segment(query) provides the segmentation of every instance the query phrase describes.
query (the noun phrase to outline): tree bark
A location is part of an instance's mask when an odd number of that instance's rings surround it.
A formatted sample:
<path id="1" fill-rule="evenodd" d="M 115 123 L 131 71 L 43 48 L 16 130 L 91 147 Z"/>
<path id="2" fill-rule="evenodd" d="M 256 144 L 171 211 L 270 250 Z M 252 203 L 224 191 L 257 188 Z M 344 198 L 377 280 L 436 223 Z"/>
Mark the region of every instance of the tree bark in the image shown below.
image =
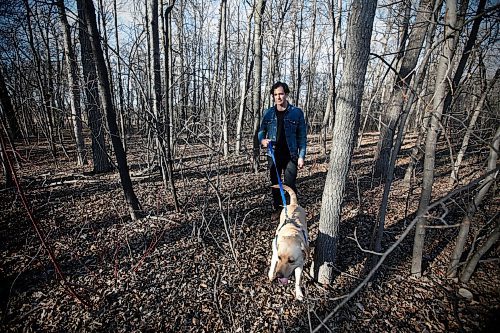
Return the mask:
<path id="1" fill-rule="evenodd" d="M 170 187 L 176 211 L 180 211 L 175 187 L 173 179 L 173 170 L 170 151 L 170 146 L 168 140 L 169 134 L 166 130 L 170 125 L 166 122 L 164 112 L 161 107 L 161 94 L 162 90 L 161 81 L 160 50 L 158 15 L 158 0 L 150 0 L 149 3 L 150 16 L 149 20 L 150 24 L 150 44 L 152 52 L 150 54 L 151 86 L 151 104 L 153 111 L 153 122 L 156 145 L 160 162 L 160 167 L 162 171 L 162 176 L 165 189 Z"/>
<path id="2" fill-rule="evenodd" d="M 81 57 L 83 73 L 85 88 L 84 88 L 86 100 L 85 106 L 88 120 L 88 125 L 91 132 L 91 144 L 92 150 L 93 172 L 96 174 L 109 172 L 114 168 L 106 151 L 105 131 L 105 127 L 103 123 L 97 83 L 98 80 L 96 70 L 95 62 L 92 53 L 92 48 L 88 31 L 85 25 L 86 17 L 83 8 L 83 0 L 77 0 L 77 4 L 79 21 L 79 37 L 81 53 Z"/>
<path id="3" fill-rule="evenodd" d="M 332 49 L 333 47 L 332 56 L 332 62 L 330 67 L 331 73 L 326 108 L 322 122 L 320 138 L 322 151 L 326 158 L 327 149 L 326 151 L 327 134 L 329 127 L 328 125 L 335 116 L 336 111 L 335 106 L 337 90 L 336 83 L 337 65 L 338 59 L 340 56 L 340 49 L 336 48 L 341 46 L 336 40 L 336 35 L 340 36 L 337 31 L 338 27 L 336 23 L 335 14 L 335 0 L 331 0 L 329 11 L 331 16 L 333 31 L 331 37 Z M 338 20 L 341 20 L 342 4 L 340 1 L 339 6 L 339 16 Z"/>
<path id="4" fill-rule="evenodd" d="M 262 72 L 262 18 L 265 8 L 266 0 L 258 0 L 254 9 L 255 12 L 254 16 L 255 20 L 254 27 L 254 65 L 252 99 L 252 104 L 254 120 L 253 125 L 253 168 L 255 173 L 258 173 L 259 163 L 260 142 L 258 140 L 258 131 L 260 124 L 260 119 L 262 111 L 261 108 L 261 94 Z"/>
<path id="5" fill-rule="evenodd" d="M 379 177 L 385 180 L 388 176 L 387 173 L 396 128 L 400 124 L 399 119 L 405 103 L 408 101 L 408 94 L 411 93 L 408 88 L 413 76 L 425 38 L 426 34 L 433 12 L 434 0 L 422 0 L 419 7 L 415 23 L 412 28 L 407 47 L 402 50 L 399 54 L 403 54 L 401 62 L 401 66 L 397 75 L 388 109 L 382 113 L 383 123 L 375 156 L 374 173 L 374 177 Z"/>
<path id="6" fill-rule="evenodd" d="M 27 13 L 27 24 L 28 42 L 33 55 L 33 59 L 36 69 L 36 77 L 41 100 L 47 123 L 46 136 L 50 149 L 53 158 L 55 158 L 57 153 L 54 138 L 54 124 L 52 110 L 52 82 L 50 76 L 51 75 L 50 71 L 44 75 L 42 72 L 42 65 L 40 55 L 35 43 L 32 24 L 32 18 L 33 14 L 28 0 L 23 0 Z"/>
<path id="7" fill-rule="evenodd" d="M 464 250 L 473 216 L 477 211 L 490 187 L 495 183 L 497 174 L 491 173 L 484 181 L 480 189 L 475 196 L 473 200 L 468 206 L 465 217 L 462 221 L 457 238 L 453 254 L 450 259 L 450 262 L 447 273 L 448 277 L 455 277 L 457 272 L 457 268 Z M 493 172 L 497 167 L 497 162 L 499 154 L 500 142 L 500 127 L 498 127 L 491 145 L 487 168 L 486 172 Z M 462 274 L 470 274 L 465 272 L 469 269 L 467 267 Z M 473 271 L 474 267 L 471 266 Z"/>
<path id="8" fill-rule="evenodd" d="M 122 186 L 131 217 L 134 221 L 137 218 L 141 208 L 138 200 L 134 192 L 127 162 L 125 150 L 120 139 L 110 88 L 105 60 L 100 41 L 95 14 L 95 9 L 92 0 L 84 0 L 83 2 L 87 29 L 90 35 L 92 49 L 96 62 L 96 68 L 99 80 L 99 93 L 101 97 L 101 102 L 105 111 L 112 142 L 116 158 Z"/>
<path id="9" fill-rule="evenodd" d="M 477 105 L 474 110 L 462 142 L 462 144 L 454 164 L 452 170 L 450 177 L 450 182 L 453 184 L 458 182 L 459 178 L 459 169 L 466 151 L 468 147 L 469 140 L 472 134 L 478 118 L 483 108 L 488 94 L 498 79 L 500 75 L 500 69 L 497 69 L 495 75 L 488 85 L 484 90 Z"/>
<path id="10" fill-rule="evenodd" d="M 16 115 L 14 108 L 5 80 L 3 69 L 0 64 L 0 101 L 2 108 L 3 113 L 7 121 L 8 126 L 7 130 L 11 140 L 15 140 L 22 137 L 20 127 Z"/>
<path id="11" fill-rule="evenodd" d="M 294 45 L 299 45 L 296 53 L 297 57 L 296 61 L 297 65 L 297 69 L 296 70 L 297 74 L 295 86 L 295 96 L 294 100 L 295 104 L 299 100 L 302 81 L 302 74 L 301 65 L 302 61 L 301 48 L 303 41 L 302 42 L 303 18 L 303 14 L 304 2 L 298 1 L 300 8 L 300 14 L 297 41 Z"/>
<path id="12" fill-rule="evenodd" d="M 344 78 L 339 90 L 337 102 L 337 113 L 334 126 L 332 143 L 337 148 L 331 150 L 330 157 L 330 164 L 323 194 L 319 225 L 319 231 L 315 253 L 314 263 L 311 268 L 311 274 L 319 283 L 330 284 L 334 279 L 332 265 L 335 261 L 337 242 L 342 200 L 346 185 L 348 172 L 350 166 L 358 128 L 362 97 L 364 88 L 365 76 L 367 69 L 373 23 L 377 1 L 371 1 L 353 0 L 346 38 L 346 62 L 344 68 Z"/>
<path id="13" fill-rule="evenodd" d="M 63 33 L 65 56 L 67 67 L 67 75 L 68 79 L 71 105 L 71 112 L 73 125 L 73 129 L 76 143 L 77 165 L 81 166 L 87 164 L 86 154 L 83 134 L 82 129 L 82 123 L 80 99 L 80 92 L 78 76 L 78 70 L 76 56 L 73 50 L 70 27 L 66 15 L 64 0 L 57 0 L 57 6 Z"/>
<path id="14" fill-rule="evenodd" d="M 228 46 L 229 40 L 227 34 L 227 16 L 228 8 L 227 1 L 223 1 L 224 6 L 221 12 L 221 26 L 222 33 L 221 37 L 222 59 L 222 76 L 221 113 L 221 125 L 222 135 L 221 135 L 223 150 L 224 157 L 228 157 L 229 153 L 229 137 L 228 130 L 229 122 L 228 99 L 227 93 L 228 87 Z"/>
<path id="15" fill-rule="evenodd" d="M 217 38 L 217 45 L 215 57 L 215 63 L 210 92 L 210 95 L 208 111 L 208 144 L 211 148 L 213 146 L 214 138 L 217 132 L 215 124 L 218 124 L 218 119 L 221 119 L 222 113 L 222 108 L 218 106 L 217 99 L 218 94 L 220 91 L 220 84 L 219 80 L 220 76 L 221 58 L 220 60 L 222 37 L 225 24 L 223 23 L 224 13 L 224 9 L 226 5 L 226 0 L 221 0 L 219 10 L 219 18 Z M 216 113 L 218 109 L 219 113 Z"/>
<path id="16" fill-rule="evenodd" d="M 459 60 L 455 74 L 451 83 L 452 87 L 448 93 L 444 102 L 444 112 L 448 112 L 447 111 L 451 104 L 453 96 L 459 84 L 465 69 L 467 62 L 472 51 L 476 44 L 477 37 L 479 30 L 479 28 L 485 13 L 484 11 L 486 3 L 486 0 L 479 0 L 478 7 L 476 12 L 474 21 L 466 44 L 462 53 L 461 59 Z M 466 8 L 463 10 L 466 11 Z"/>
<path id="17" fill-rule="evenodd" d="M 436 77 L 436 88 L 433 100 L 433 109 L 430 115 L 430 125 L 427 134 L 426 140 L 422 189 L 417 215 L 421 215 L 425 211 L 430 202 L 434 180 L 435 153 L 437 140 L 439 133 L 443 109 L 443 104 L 448 88 L 449 77 L 452 67 L 452 60 L 455 49 L 455 40 L 457 13 L 457 4 L 456 0 L 449 0 L 446 2 L 445 27 L 445 40 L 442 52 L 439 56 Z M 425 235 L 425 229 L 427 222 L 426 217 L 420 217 L 417 223 L 414 240 L 411 273 L 415 277 L 420 277 L 422 273 L 422 260 Z"/>
<path id="18" fill-rule="evenodd" d="M 245 69 L 245 75 L 244 73 L 245 80 L 244 85 L 241 90 L 240 104 L 236 127 L 236 133 L 235 154 L 239 155 L 241 151 L 242 142 L 243 138 L 242 134 L 243 128 L 243 122 L 245 114 L 246 107 L 247 97 L 249 91 L 252 69 L 253 71 L 253 59 L 250 64 L 248 64 L 249 60 L 250 50 L 252 38 L 251 37 L 251 24 L 247 24 L 247 35 L 248 37 L 245 50 L 244 59 L 243 65 Z M 246 22 L 251 22 L 253 17 L 253 12 L 252 10 Z"/>
<path id="19" fill-rule="evenodd" d="M 165 111 L 164 118 L 167 144 L 169 148 L 167 151 L 167 158 L 170 164 L 172 163 L 172 157 L 174 154 L 174 140 L 173 125 L 174 121 L 173 98 L 172 86 L 173 84 L 172 57 L 172 47 L 171 24 L 171 12 L 175 4 L 176 0 L 172 0 L 172 2 L 169 0 L 163 14 L 164 20 L 163 24 L 164 32 L 164 60 L 165 82 Z"/>
<path id="20" fill-rule="evenodd" d="M 488 237 L 484 244 L 477 250 L 467 263 L 460 277 L 460 282 L 464 283 L 468 283 L 468 282 L 481 258 L 493 245 L 495 245 L 500 237 L 500 223 L 497 219 L 496 227 Z"/>
<path id="21" fill-rule="evenodd" d="M 315 43 L 316 27 L 316 23 L 317 1 L 313 0 L 312 7 L 312 21 L 311 25 L 310 38 L 308 66 L 307 73 L 308 77 L 305 103 L 304 114 L 306 124 L 309 123 L 309 114 L 313 108 L 312 109 L 312 105 L 314 86 L 315 74 L 316 70 L 315 65 Z M 314 117 L 310 118 L 313 119 Z"/>
<path id="22" fill-rule="evenodd" d="M 117 0 L 113 0 L 114 16 L 115 40 L 116 44 L 117 78 L 118 87 L 119 121 L 121 139 L 123 143 L 124 149 L 127 152 L 126 132 L 127 128 L 126 124 L 126 120 L 124 106 L 124 96 L 122 78 L 122 69 L 121 64 L 122 62 L 120 52 L 120 44 L 118 30 L 118 19 L 117 4 Z"/>

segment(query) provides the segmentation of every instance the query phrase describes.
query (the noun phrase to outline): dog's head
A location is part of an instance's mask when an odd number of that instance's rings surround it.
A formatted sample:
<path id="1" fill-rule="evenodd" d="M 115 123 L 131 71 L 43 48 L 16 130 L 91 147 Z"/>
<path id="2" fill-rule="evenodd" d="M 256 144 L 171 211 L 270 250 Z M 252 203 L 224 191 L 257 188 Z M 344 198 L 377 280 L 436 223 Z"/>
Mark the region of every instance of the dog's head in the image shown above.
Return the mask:
<path id="1" fill-rule="evenodd" d="M 298 267 L 303 267 L 305 263 L 308 253 L 308 247 L 301 238 L 300 236 L 296 235 L 295 236 L 283 237 L 279 243 L 277 248 L 278 256 L 278 261 L 276 267 L 276 278 L 282 283 L 287 283 L 290 276 L 294 271 Z"/>

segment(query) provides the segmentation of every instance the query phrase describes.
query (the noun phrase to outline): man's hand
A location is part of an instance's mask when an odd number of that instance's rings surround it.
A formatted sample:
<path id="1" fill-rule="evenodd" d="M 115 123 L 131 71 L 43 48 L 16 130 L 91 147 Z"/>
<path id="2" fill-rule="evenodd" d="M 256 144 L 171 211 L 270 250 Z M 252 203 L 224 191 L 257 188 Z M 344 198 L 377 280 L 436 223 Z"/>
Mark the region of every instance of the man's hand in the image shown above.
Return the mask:
<path id="1" fill-rule="evenodd" d="M 269 139 L 264 139 L 261 141 L 261 145 L 266 148 L 271 140 Z"/>
<path id="2" fill-rule="evenodd" d="M 297 164 L 299 169 L 302 169 L 304 165 L 304 159 L 302 158 L 298 158 L 298 160 Z"/>

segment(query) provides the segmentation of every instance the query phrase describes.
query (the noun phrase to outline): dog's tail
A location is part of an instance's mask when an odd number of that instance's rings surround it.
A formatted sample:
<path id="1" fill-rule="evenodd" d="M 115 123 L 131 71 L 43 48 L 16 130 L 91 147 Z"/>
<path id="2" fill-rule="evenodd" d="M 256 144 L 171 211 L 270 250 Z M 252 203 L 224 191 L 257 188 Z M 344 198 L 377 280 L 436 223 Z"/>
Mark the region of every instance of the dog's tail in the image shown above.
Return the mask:
<path id="1" fill-rule="evenodd" d="M 289 195 L 290 197 L 290 204 L 288 205 L 294 206 L 298 205 L 297 198 L 297 197 L 293 189 L 292 189 L 288 186 L 284 184 L 283 185 L 282 184 L 283 188 Z M 271 187 L 276 188 L 280 189 L 279 188 L 279 185 L 274 185 Z"/>

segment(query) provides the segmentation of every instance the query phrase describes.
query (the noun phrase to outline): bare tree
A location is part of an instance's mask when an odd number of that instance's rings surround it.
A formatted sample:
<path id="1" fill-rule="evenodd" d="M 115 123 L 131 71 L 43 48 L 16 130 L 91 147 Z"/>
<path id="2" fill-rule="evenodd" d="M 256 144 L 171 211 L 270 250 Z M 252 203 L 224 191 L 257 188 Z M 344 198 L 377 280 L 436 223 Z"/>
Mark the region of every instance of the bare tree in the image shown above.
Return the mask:
<path id="1" fill-rule="evenodd" d="M 500 69 L 497 69 L 495 75 L 491 81 L 487 85 L 484 89 L 470 119 L 467 129 L 463 138 L 462 144 L 454 163 L 452 169 L 450 177 L 450 182 L 453 184 L 459 181 L 459 170 L 466 151 L 468 147 L 470 137 L 473 134 L 474 128 L 484 106 L 487 96 L 491 89 L 495 86 L 496 82 L 500 76 Z"/>
<path id="2" fill-rule="evenodd" d="M 64 0 L 57 0 L 57 6 L 64 38 L 64 44 L 65 56 L 67 67 L 67 72 L 71 105 L 71 112 L 77 151 L 77 165 L 83 165 L 87 164 L 86 154 L 82 129 L 82 122 L 80 100 L 80 89 L 79 85 L 77 61 L 76 56 L 73 50 L 73 46 L 70 28 L 66 15 Z"/>
<path id="3" fill-rule="evenodd" d="M 163 25 L 164 56 L 165 86 L 164 94 L 165 110 L 164 116 L 166 144 L 169 148 L 167 151 L 167 159 L 168 163 L 172 164 L 172 159 L 174 148 L 174 135 L 173 127 L 174 125 L 173 84 L 172 55 L 172 42 L 171 13 L 176 1 L 174 0 L 168 2 L 164 11 L 162 9 Z"/>
<path id="4" fill-rule="evenodd" d="M 241 147 L 243 139 L 242 130 L 243 132 L 243 122 L 245 114 L 246 107 L 248 94 L 250 86 L 251 75 L 253 68 L 254 60 L 252 59 L 249 65 L 248 63 L 250 58 L 251 40 L 252 42 L 251 33 L 251 25 L 252 24 L 248 23 L 246 32 L 247 40 L 245 49 L 243 67 L 244 65 L 244 85 L 242 88 L 241 93 L 239 111 L 236 126 L 236 133 L 235 154 L 239 154 L 241 150 Z M 251 22 L 252 20 L 254 11 L 252 10 L 249 15 L 247 22 Z"/>
<path id="5" fill-rule="evenodd" d="M 210 86 L 210 96 L 208 110 L 208 122 L 209 120 L 208 129 L 208 136 L 209 134 L 208 142 L 209 146 L 213 145 L 214 136 L 216 133 L 214 130 L 214 125 L 217 124 L 216 117 L 220 120 L 221 113 L 213 113 L 217 110 L 222 110 L 218 105 L 217 100 L 217 96 L 220 91 L 220 73 L 221 61 L 220 56 L 223 51 L 221 45 L 223 42 L 223 35 L 225 27 L 224 17 L 224 13 L 226 5 L 227 0 L 221 0 L 219 10 L 219 21 L 218 25 L 217 42 L 216 53 L 214 57 L 215 61 L 212 82 Z"/>
<path id="6" fill-rule="evenodd" d="M 417 16 L 414 24 L 406 48 L 404 45 L 400 48 L 401 60 L 401 65 L 394 84 L 388 109 L 382 113 L 383 123 L 381 130 L 380 137 L 375 157 L 374 176 L 386 179 L 389 161 L 396 129 L 398 125 L 405 126 L 399 123 L 400 116 L 409 93 L 408 88 L 413 76 L 425 38 L 432 14 L 435 0 L 422 0 L 418 9 Z M 406 40 L 405 36 L 402 40 Z"/>
<path id="7" fill-rule="evenodd" d="M 116 158 L 122 186 L 131 217 L 134 221 L 137 218 L 140 210 L 140 204 L 134 192 L 127 162 L 126 154 L 119 136 L 118 126 L 116 120 L 116 115 L 113 104 L 108 77 L 108 73 L 100 41 L 95 14 L 95 9 L 92 0 L 83 0 L 83 9 L 85 13 L 86 25 L 90 36 L 92 47 L 92 51 L 96 61 L 96 68 L 99 81 L 99 91 L 101 102 L 106 113 L 106 117 Z"/>
<path id="8" fill-rule="evenodd" d="M 149 16 L 150 28 L 150 47 L 152 51 L 150 54 L 151 85 L 152 89 L 151 96 L 151 105 L 153 112 L 153 127 L 157 150 L 160 161 L 160 166 L 162 173 L 163 181 L 165 189 L 170 187 L 173 197 L 176 211 L 179 211 L 179 207 L 173 177 L 173 169 L 171 160 L 170 147 L 166 140 L 169 136 L 165 129 L 169 124 L 164 121 L 164 113 L 161 107 L 161 93 L 162 89 L 161 84 L 160 49 L 158 17 L 158 0 L 150 0 L 149 3 L 150 18 Z"/>
<path id="9" fill-rule="evenodd" d="M 312 105 L 314 84 L 315 74 L 315 45 L 317 14 L 317 0 L 313 0 L 312 7 L 312 20 L 309 40 L 310 40 L 308 59 L 308 65 L 307 74 L 308 82 L 307 80 L 306 98 L 305 103 L 304 114 L 306 122 L 309 122 L 309 115 L 312 110 Z"/>
<path id="10" fill-rule="evenodd" d="M 280 61 L 284 53 L 279 51 L 284 48 L 282 37 L 284 30 L 285 19 L 287 14 L 291 7 L 293 1 L 287 0 L 276 2 L 276 9 L 271 8 L 270 12 L 275 13 L 271 17 L 272 37 L 270 52 L 268 52 L 268 64 L 269 62 L 266 88 L 271 87 L 274 82 L 280 77 Z M 273 20 L 277 17 L 277 21 Z"/>
<path id="11" fill-rule="evenodd" d="M 106 130 L 102 119 L 97 82 L 98 81 L 95 62 L 92 53 L 92 48 L 89 35 L 85 26 L 86 18 L 83 8 L 83 0 L 78 0 L 77 3 L 79 22 L 79 36 L 81 56 L 82 66 L 84 81 L 84 89 L 86 100 L 85 106 L 88 120 L 88 125 L 91 132 L 91 141 L 93 168 L 93 173 L 104 173 L 112 170 L 113 166 L 107 153 L 106 148 L 105 134 Z"/>
<path id="12" fill-rule="evenodd" d="M 460 276 L 460 281 L 463 283 L 467 283 L 472 275 L 479 261 L 483 255 L 489 251 L 491 247 L 495 245 L 500 237 L 500 220 L 496 220 L 496 225 L 493 231 L 489 235 L 486 240 L 482 245 L 471 257 L 466 264 L 465 268 Z"/>
<path id="13" fill-rule="evenodd" d="M 228 27 L 227 28 L 228 22 L 227 16 L 228 10 L 228 6 L 227 1 L 222 1 L 220 5 L 224 4 L 223 8 L 221 8 L 221 34 L 222 76 L 223 74 L 222 80 L 221 109 L 220 107 L 221 119 L 221 127 L 222 133 L 221 138 L 224 157 L 227 157 L 229 154 L 229 136 L 228 131 L 229 121 L 228 98 L 227 92 L 228 90 L 228 45 L 229 41 L 227 33 Z"/>
<path id="14" fill-rule="evenodd" d="M 336 82 L 336 78 L 338 62 L 340 55 L 340 37 L 341 35 L 339 31 L 341 27 L 342 7 L 342 1 L 338 1 L 338 19 L 335 18 L 335 0 L 331 0 L 328 4 L 330 18 L 332 22 L 333 31 L 331 35 L 333 51 L 332 52 L 332 60 L 330 68 L 331 71 L 330 76 L 329 88 L 327 96 L 327 103 L 321 126 L 321 130 L 322 130 L 320 138 L 322 151 L 326 156 L 326 140 L 329 124 L 335 116 L 336 111 L 335 108 L 335 104 L 337 91 Z"/>
<path id="15" fill-rule="evenodd" d="M 53 99 L 51 64 L 49 63 L 49 67 L 45 74 L 42 70 L 42 61 L 39 50 L 38 50 L 34 35 L 32 18 L 33 14 L 29 2 L 26 0 L 23 0 L 27 13 L 27 25 L 28 41 L 32 54 L 35 67 L 35 72 L 38 88 L 39 90 L 45 116 L 47 120 L 46 124 L 47 126 L 46 136 L 50 147 L 51 154 L 55 159 L 56 153 L 56 148 L 54 140 L 54 131 L 53 108 L 52 97 Z M 47 55 L 50 55 L 50 51 L 47 49 Z"/>
<path id="16" fill-rule="evenodd" d="M 424 107 L 421 104 L 423 97 L 426 93 L 426 89 L 423 82 L 429 77 L 425 74 L 429 72 L 429 65 L 432 52 L 437 46 L 437 42 L 434 42 L 438 25 L 438 17 L 442 7 L 444 0 L 437 0 L 433 12 L 432 23 L 427 33 L 425 48 L 426 52 L 424 56 L 421 65 L 417 68 L 418 76 L 421 78 L 415 83 L 417 83 L 415 91 L 419 91 L 419 98 L 417 106 L 416 105 L 417 110 L 415 118 L 418 125 L 418 134 L 416 142 L 413 147 L 410 154 L 410 160 L 405 172 L 404 181 L 410 188 L 411 184 L 411 180 L 417 163 L 421 158 L 423 149 L 421 147 L 425 139 L 430 119 L 430 117 L 425 116 L 428 112 L 428 107 L 426 102 Z M 423 111 L 419 112 L 421 108 Z"/>
<path id="17" fill-rule="evenodd" d="M 486 172 L 489 174 L 481 185 L 481 187 L 470 204 L 468 206 L 464 217 L 461 224 L 455 245 L 454 251 L 450 259 L 447 273 L 448 277 L 455 277 L 457 273 L 457 269 L 464 250 L 473 217 L 477 211 L 487 193 L 496 180 L 498 172 L 497 167 L 497 162 L 499 153 L 500 141 L 500 127 L 498 127 L 490 147 L 490 151 L 488 159 L 487 168 Z M 467 282 L 477 263 L 470 263 L 471 261 L 475 261 L 477 259 L 470 259 L 470 260 L 463 272 L 461 278 L 462 282 Z M 480 258 L 482 254 L 478 256 Z"/>
<path id="18" fill-rule="evenodd" d="M 302 81 L 302 71 L 301 67 L 302 61 L 302 56 L 301 52 L 303 40 L 302 41 L 303 23 L 304 19 L 303 18 L 304 2 L 298 0 L 298 4 L 299 10 L 298 8 L 295 15 L 299 15 L 298 22 L 298 28 L 297 26 L 298 31 L 297 40 L 294 39 L 294 46 L 292 52 L 292 54 L 296 56 L 296 61 L 297 66 L 295 70 L 295 65 L 292 65 L 294 71 L 296 71 L 296 78 L 293 74 L 292 76 L 295 80 L 295 94 L 294 99 L 295 103 L 299 100 L 300 92 Z M 292 55 L 292 62 L 295 58 Z M 295 38 L 295 32 L 294 35 Z"/>
<path id="19" fill-rule="evenodd" d="M 330 163 L 323 194 L 319 225 L 319 231 L 315 253 L 314 263 L 311 267 L 311 273 L 319 283 L 328 284 L 333 281 L 333 270 L 332 265 L 335 259 L 342 200 L 346 185 L 347 177 L 350 166 L 358 129 L 362 98 L 370 48 L 370 39 L 373 27 L 373 23 L 377 1 L 371 1 L 353 0 L 351 11 L 349 16 L 346 40 L 346 55 L 343 80 L 339 89 L 337 104 L 338 113 L 336 116 L 332 140 L 334 148 L 330 154 Z"/>
<path id="20" fill-rule="evenodd" d="M 253 114 L 254 118 L 253 125 L 253 168 L 255 173 L 258 173 L 260 143 L 258 140 L 258 131 L 260 123 L 261 111 L 261 93 L 262 71 L 262 16 L 265 10 L 266 0 L 257 0 L 254 9 L 254 17 L 255 21 L 254 26 L 254 68 L 253 79 L 252 102 Z"/>
<path id="21" fill-rule="evenodd" d="M 16 115 L 14 108 L 5 80 L 3 68 L 0 63 L 0 104 L 2 108 L 2 116 L 6 115 L 5 116 L 8 126 L 8 133 L 12 140 L 18 139 L 22 136 L 19 124 Z"/>
<path id="22" fill-rule="evenodd" d="M 440 128 L 443 111 L 443 103 L 447 93 L 450 72 L 452 67 L 452 60 L 456 45 L 454 35 L 456 33 L 457 11 L 457 4 L 456 0 L 448 0 L 446 3 L 445 28 L 444 34 L 446 36 L 442 52 L 439 57 L 435 82 L 436 87 L 433 99 L 433 109 L 430 114 L 430 123 L 426 139 L 425 147 L 424 170 L 421 196 L 417 213 L 419 216 L 422 211 L 426 210 L 431 200 L 432 188 L 434 181 L 434 171 L 436 144 Z M 424 246 L 425 232 L 425 228 L 427 221 L 425 217 L 421 217 L 416 225 L 412 261 L 411 274 L 416 277 L 420 277 L 422 272 L 422 258 Z"/>
<path id="23" fill-rule="evenodd" d="M 461 57 L 458 63 L 452 82 L 452 87 L 448 93 L 445 100 L 444 105 L 444 109 L 446 113 L 452 101 L 452 98 L 455 93 L 457 89 L 465 69 L 468 60 L 474 48 L 476 43 L 480 25 L 486 13 L 485 10 L 486 0 L 479 0 L 478 5 L 473 24 Z"/>
<path id="24" fill-rule="evenodd" d="M 119 118 L 119 122 L 121 137 L 125 151 L 127 151 L 126 133 L 126 129 L 124 105 L 124 97 L 122 77 L 122 61 L 120 51 L 120 43 L 118 29 L 118 19 L 117 4 L 117 0 L 113 0 L 114 18 L 114 24 L 116 48 L 117 73 L 118 93 L 118 103 L 119 107 L 118 110 Z"/>

